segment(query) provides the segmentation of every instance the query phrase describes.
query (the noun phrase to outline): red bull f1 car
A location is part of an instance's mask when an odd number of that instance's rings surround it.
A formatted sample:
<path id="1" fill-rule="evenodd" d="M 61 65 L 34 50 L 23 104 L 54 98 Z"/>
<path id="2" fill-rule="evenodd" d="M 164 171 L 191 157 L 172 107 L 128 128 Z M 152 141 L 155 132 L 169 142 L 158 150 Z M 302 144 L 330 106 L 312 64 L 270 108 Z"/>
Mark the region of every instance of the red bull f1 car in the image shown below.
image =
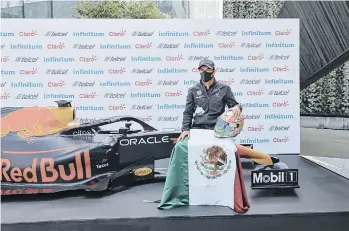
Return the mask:
<path id="1" fill-rule="evenodd" d="M 1 195 L 51 193 L 70 190 L 103 191 L 118 185 L 127 184 L 147 179 L 153 179 L 159 177 L 166 177 L 166 171 L 161 171 L 155 168 L 154 161 L 169 158 L 172 150 L 181 131 L 174 129 L 169 129 L 160 131 L 141 120 L 131 116 L 118 116 L 102 119 L 97 122 L 68 125 L 76 119 L 76 112 L 69 101 L 57 101 L 58 107 L 27 107 L 21 108 L 13 107 L 1 109 Z M 259 160 L 267 159 L 272 160 L 273 166 L 261 164 L 264 169 L 256 170 L 255 180 L 260 178 L 260 183 L 256 184 L 251 188 L 287 187 L 298 188 L 298 181 L 291 183 L 265 184 L 266 177 L 260 174 L 264 171 L 268 171 L 268 167 L 275 170 L 276 166 L 282 162 L 267 155 L 263 156 L 247 156 L 246 157 L 253 160 L 258 164 Z M 103 130 L 102 126 L 124 121 L 124 126 L 116 130 Z M 132 123 L 137 123 L 143 129 L 135 130 L 131 128 Z M 288 169 L 285 165 L 279 172 L 274 175 Z"/>

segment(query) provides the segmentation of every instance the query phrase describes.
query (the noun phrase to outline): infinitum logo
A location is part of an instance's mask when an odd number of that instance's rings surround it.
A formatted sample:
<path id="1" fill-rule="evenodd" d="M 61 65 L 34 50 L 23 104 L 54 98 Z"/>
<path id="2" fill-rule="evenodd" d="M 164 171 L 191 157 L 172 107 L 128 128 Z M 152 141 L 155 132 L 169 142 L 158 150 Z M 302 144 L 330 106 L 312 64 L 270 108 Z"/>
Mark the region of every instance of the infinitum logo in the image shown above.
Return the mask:
<path id="1" fill-rule="evenodd" d="M 57 62 L 61 63 L 66 62 L 75 62 L 75 58 L 61 57 L 44 57 L 44 62 L 57 63 Z"/>
<path id="2" fill-rule="evenodd" d="M 157 104 L 157 109 L 160 110 L 178 109 L 183 109 L 185 108 L 185 104 Z"/>
<path id="3" fill-rule="evenodd" d="M 149 69 L 133 69 L 131 72 L 131 73 L 136 74 L 151 74 L 153 70 L 153 68 Z"/>
<path id="4" fill-rule="evenodd" d="M 33 100 L 38 99 L 39 95 L 40 94 L 18 94 L 15 99 L 24 100 Z"/>
<path id="5" fill-rule="evenodd" d="M 295 44 L 293 43 L 285 43 L 281 42 L 277 43 L 278 42 L 275 42 L 271 43 L 265 43 L 265 47 L 268 48 L 291 48 L 295 47 Z"/>
<path id="6" fill-rule="evenodd" d="M 89 105 L 85 105 L 83 106 L 77 106 L 76 105 L 75 110 L 80 111 L 102 111 L 106 109 L 102 106 L 95 106 Z"/>
<path id="7" fill-rule="evenodd" d="M 273 67 L 273 72 L 288 72 L 289 70 L 288 66 L 286 65 L 282 66 L 284 67 Z"/>
<path id="8" fill-rule="evenodd" d="M 126 30 L 122 30 L 119 32 L 109 32 L 109 36 L 116 37 L 122 37 L 127 35 L 127 31 Z"/>
<path id="9" fill-rule="evenodd" d="M 20 74 L 23 75 L 34 75 L 38 74 L 38 68 L 30 68 L 32 69 L 20 70 Z"/>
<path id="10" fill-rule="evenodd" d="M 270 71 L 269 68 L 253 67 L 240 67 L 240 72 L 249 72 L 253 73 L 260 72 L 268 72 Z"/>
<path id="11" fill-rule="evenodd" d="M 242 56 L 238 56 L 228 55 L 226 56 L 222 55 L 220 56 L 214 56 L 214 60 L 225 61 L 225 60 L 228 61 L 243 60 L 244 60 L 244 57 Z"/>
<path id="12" fill-rule="evenodd" d="M 40 57 L 17 57 L 15 60 L 15 62 L 37 62 L 39 58 Z"/>
<path id="13" fill-rule="evenodd" d="M 133 36 L 153 36 L 154 32 L 155 31 L 135 31 L 130 35 Z"/>
<path id="14" fill-rule="evenodd" d="M 293 84 L 295 83 L 294 80 L 290 79 L 292 80 L 280 79 L 265 79 L 265 84 L 277 84 L 275 85 L 280 84 L 280 85 L 283 84 Z"/>
<path id="15" fill-rule="evenodd" d="M 232 42 L 220 43 L 219 43 L 217 47 L 220 48 L 232 48 L 236 46 L 235 43 L 236 42 L 230 41 Z"/>
<path id="16" fill-rule="evenodd" d="M 1 75 L 14 75 L 17 73 L 15 71 L 11 70 L 1 70 Z"/>
<path id="17" fill-rule="evenodd" d="M 269 130 L 270 131 L 277 131 L 275 132 L 282 131 L 288 131 L 290 127 L 291 126 L 278 126 L 274 125 L 270 127 Z"/>
<path id="18" fill-rule="evenodd" d="M 282 91 L 284 90 L 271 90 L 269 93 L 269 95 L 288 95 L 290 91 L 291 90 Z"/>
<path id="19" fill-rule="evenodd" d="M 159 93 L 142 92 L 141 92 L 136 92 L 138 93 L 131 93 L 131 98 L 160 98 L 161 96 L 161 94 Z"/>
<path id="20" fill-rule="evenodd" d="M 109 57 L 105 57 L 104 61 L 107 62 L 121 62 L 126 61 L 126 58 L 128 57 L 124 56 L 123 57 L 119 56 L 115 56 L 117 57 L 111 56 L 107 56 Z"/>
<path id="21" fill-rule="evenodd" d="M 57 44 L 47 44 L 47 49 L 52 50 L 60 50 L 65 48 L 65 43 L 61 42 Z"/>
<path id="22" fill-rule="evenodd" d="M 78 75 L 102 75 L 104 74 L 104 70 L 100 70 L 88 69 L 73 69 L 73 73 L 71 74 Z"/>
<path id="23" fill-rule="evenodd" d="M 104 98 L 118 99 L 122 99 L 125 98 L 126 94 L 127 93 L 105 93 Z"/>
<path id="24" fill-rule="evenodd" d="M 196 49 L 211 48 L 215 48 L 215 45 L 211 43 L 185 43 L 184 46 L 184 48 L 189 49 Z"/>
<path id="25" fill-rule="evenodd" d="M 166 49 L 174 49 L 179 47 L 180 43 L 160 43 L 157 47 L 157 48 Z"/>
<path id="26" fill-rule="evenodd" d="M 75 81 L 72 86 L 75 87 L 93 87 L 95 85 L 95 81 L 93 82 L 79 81 Z"/>
<path id="27" fill-rule="evenodd" d="M 55 88 L 62 87 L 66 86 L 66 84 L 64 80 L 59 80 L 61 81 L 48 82 L 48 87 L 53 88 L 51 87 Z"/>
<path id="28" fill-rule="evenodd" d="M 128 49 L 132 49 L 131 45 L 127 44 L 100 44 L 100 49 L 106 49 L 110 50 L 108 49 L 119 50 Z"/>
<path id="29" fill-rule="evenodd" d="M 132 105 L 131 110 L 151 110 L 153 106 L 154 105 Z"/>
<path id="30" fill-rule="evenodd" d="M 11 83 L 11 87 L 16 88 L 40 88 L 44 87 L 43 83 L 28 82 L 24 82 L 20 81 L 21 82 L 13 82 Z"/>
<path id="31" fill-rule="evenodd" d="M 157 85 L 172 86 L 177 85 L 179 82 L 179 80 L 174 81 L 170 80 L 158 80 Z"/>
<path id="32" fill-rule="evenodd" d="M 96 44 L 74 44 L 73 47 L 75 49 L 94 49 L 95 45 Z"/>
<path id="33" fill-rule="evenodd" d="M 137 49 L 148 49 L 152 48 L 152 44 L 153 43 L 149 42 L 144 44 L 140 44 L 138 43 L 134 45 L 136 46 L 133 46 Z"/>
<path id="34" fill-rule="evenodd" d="M 234 83 L 234 79 L 231 79 L 231 78 L 227 80 L 217 80 L 217 82 L 223 84 L 230 85 Z"/>
<path id="35" fill-rule="evenodd" d="M 257 31 L 242 31 L 242 36 L 268 36 L 272 35 L 272 32 L 259 31 L 259 30 Z"/>
<path id="36" fill-rule="evenodd" d="M 47 69 L 46 72 L 47 75 L 64 75 L 68 73 L 68 69 Z"/>
<path id="37" fill-rule="evenodd" d="M 195 31 L 193 32 L 193 36 L 209 36 L 211 34 L 210 30 L 206 30 L 204 31 Z"/>
<path id="38" fill-rule="evenodd" d="M 217 31 L 216 34 L 216 36 L 237 36 L 235 35 L 239 32 L 237 31 Z"/>
<path id="39" fill-rule="evenodd" d="M 117 111 L 121 111 L 127 109 L 126 105 L 125 104 L 121 104 L 119 105 L 112 105 L 108 106 L 108 110 Z"/>
<path id="40" fill-rule="evenodd" d="M 167 92 L 165 93 L 165 97 L 179 97 L 183 95 L 182 91 L 177 90 L 176 92 Z"/>
<path id="41" fill-rule="evenodd" d="M 179 55 L 179 54 L 176 56 L 166 56 L 165 60 L 168 61 L 180 61 L 184 59 L 183 55 Z"/>
<path id="42" fill-rule="evenodd" d="M 209 59 L 211 57 L 209 56 L 189 56 L 188 60 L 196 61 L 205 59 Z"/>
<path id="43" fill-rule="evenodd" d="M 131 86 L 131 82 L 127 81 L 101 81 L 100 84 L 101 87 L 127 87 Z"/>
<path id="44" fill-rule="evenodd" d="M 243 42 L 240 47 L 247 48 L 260 48 L 262 44 L 263 43 L 249 43 Z"/>
<path id="45" fill-rule="evenodd" d="M 188 70 L 187 69 L 179 68 L 158 68 L 157 72 L 161 74 L 184 74 L 188 73 Z"/>
<path id="46" fill-rule="evenodd" d="M 242 79 L 240 82 L 240 84 L 256 84 L 254 85 L 259 84 L 260 84 L 261 80 L 262 79 Z"/>
<path id="47" fill-rule="evenodd" d="M 79 94 L 79 98 L 86 99 L 94 99 L 98 97 L 96 96 L 98 96 L 96 92 L 91 92 L 93 93 L 83 93 Z"/>
<path id="48" fill-rule="evenodd" d="M 44 94 L 44 99 L 74 99 L 75 97 L 75 95 L 71 94 L 65 94 L 61 93 L 57 94 L 55 93 L 51 93 L 49 94 Z"/>
<path id="49" fill-rule="evenodd" d="M 270 143 L 270 140 L 268 139 L 251 138 L 246 138 L 248 139 L 240 139 L 240 142 L 238 143 L 243 144 L 249 144 L 264 143 Z"/>
<path id="50" fill-rule="evenodd" d="M 286 100 L 282 101 L 284 102 L 275 102 L 272 104 L 274 108 L 275 107 L 288 107 L 290 105 L 288 101 Z"/>
<path id="51" fill-rule="evenodd" d="M 260 132 L 264 130 L 264 126 L 262 125 L 257 125 L 253 126 L 249 126 L 247 130 L 253 132 Z"/>
<path id="52" fill-rule="evenodd" d="M 290 140 L 288 136 L 286 136 L 282 138 L 273 138 L 273 142 L 278 143 L 286 143 Z"/>
<path id="53" fill-rule="evenodd" d="M 189 85 L 190 86 L 195 85 L 199 83 L 197 80 L 184 80 L 184 85 Z"/>
<path id="54" fill-rule="evenodd" d="M 0 32 L 0 36 L 3 37 L 14 37 L 15 35 L 15 33 L 11 32 Z"/>
<path id="55" fill-rule="evenodd" d="M 148 86 L 152 85 L 152 81 L 149 79 L 147 79 L 143 81 L 135 81 L 134 85 L 137 86 Z"/>
<path id="56" fill-rule="evenodd" d="M 158 62 L 162 61 L 162 58 L 158 56 L 140 56 L 134 57 L 136 56 L 131 56 L 131 61 L 136 62 Z"/>
<path id="57" fill-rule="evenodd" d="M 290 55 L 272 55 L 268 58 L 271 60 L 288 60 L 290 57 Z"/>
<path id="58" fill-rule="evenodd" d="M 57 38 L 57 36 L 61 37 L 69 35 L 68 34 L 68 32 L 57 32 L 49 31 L 47 32 L 46 32 L 45 36 L 56 36 Z"/>
<path id="59" fill-rule="evenodd" d="M 268 103 L 260 103 L 257 102 L 253 103 L 243 103 L 242 106 L 244 108 L 266 108 L 270 107 Z"/>
<path id="60" fill-rule="evenodd" d="M 265 114 L 265 119 L 272 119 L 276 120 L 281 119 L 293 119 L 294 117 L 293 115 L 287 114 Z"/>
<path id="61" fill-rule="evenodd" d="M 78 37 L 102 37 L 106 34 L 99 32 L 73 32 L 73 35 L 71 36 Z"/>
<path id="62" fill-rule="evenodd" d="M 39 44 L 10 44 L 10 49 L 17 50 L 39 50 L 43 49 L 43 46 Z"/>
<path id="63" fill-rule="evenodd" d="M 179 117 L 180 116 L 175 117 L 171 116 L 159 116 L 157 120 L 158 121 L 171 122 L 178 121 Z"/>
<path id="64" fill-rule="evenodd" d="M 165 31 L 163 32 L 159 31 L 158 36 L 165 37 L 185 37 L 189 36 L 189 32 L 185 32 L 173 31 Z"/>
<path id="65" fill-rule="evenodd" d="M 126 71 L 126 69 L 122 67 L 118 69 L 109 69 L 108 72 L 109 74 L 114 75 L 121 75 L 125 73 Z"/>
<path id="66" fill-rule="evenodd" d="M 244 115 L 244 119 L 251 120 L 255 120 L 260 119 L 261 115 L 253 114 L 249 114 L 251 115 Z"/>

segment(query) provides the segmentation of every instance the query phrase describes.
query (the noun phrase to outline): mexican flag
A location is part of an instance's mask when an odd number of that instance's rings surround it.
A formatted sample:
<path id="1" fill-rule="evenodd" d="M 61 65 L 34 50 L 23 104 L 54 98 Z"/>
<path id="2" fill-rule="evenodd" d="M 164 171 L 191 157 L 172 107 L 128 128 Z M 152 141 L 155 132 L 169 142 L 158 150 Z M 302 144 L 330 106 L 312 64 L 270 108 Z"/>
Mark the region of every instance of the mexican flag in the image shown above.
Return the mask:
<path id="1" fill-rule="evenodd" d="M 240 159 L 236 152 L 235 144 L 231 138 L 215 138 L 213 130 L 194 129 L 190 131 L 190 140 L 187 136 L 183 141 L 177 143 L 172 151 L 166 180 L 160 204 L 157 209 L 169 209 L 182 206 L 197 205 L 206 205 L 227 206 L 239 213 L 245 213 L 249 208 L 249 203 L 246 194 Z"/>

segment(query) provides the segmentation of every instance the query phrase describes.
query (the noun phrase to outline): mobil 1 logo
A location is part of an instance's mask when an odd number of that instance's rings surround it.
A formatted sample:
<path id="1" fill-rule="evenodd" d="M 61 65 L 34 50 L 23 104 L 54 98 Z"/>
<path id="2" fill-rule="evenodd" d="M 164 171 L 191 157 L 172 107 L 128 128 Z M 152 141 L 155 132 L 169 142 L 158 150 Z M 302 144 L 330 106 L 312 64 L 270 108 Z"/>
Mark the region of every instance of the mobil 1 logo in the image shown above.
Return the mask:
<path id="1" fill-rule="evenodd" d="M 251 188 L 254 189 L 258 189 L 279 188 L 299 188 L 298 179 L 298 169 L 276 169 L 266 170 L 262 169 L 264 170 L 255 170 L 251 172 Z"/>

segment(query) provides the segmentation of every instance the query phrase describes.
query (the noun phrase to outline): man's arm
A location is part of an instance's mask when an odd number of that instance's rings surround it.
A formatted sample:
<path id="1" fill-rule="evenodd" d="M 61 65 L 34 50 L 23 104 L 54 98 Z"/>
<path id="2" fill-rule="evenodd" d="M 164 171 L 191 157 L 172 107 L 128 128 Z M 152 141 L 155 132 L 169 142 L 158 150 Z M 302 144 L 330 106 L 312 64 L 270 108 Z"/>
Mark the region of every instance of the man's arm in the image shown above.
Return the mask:
<path id="1" fill-rule="evenodd" d="M 230 86 L 227 86 L 226 101 L 226 105 L 227 103 L 228 108 L 232 108 L 236 106 L 239 106 L 240 110 L 241 111 L 242 111 L 242 107 L 236 100 Z"/>
<path id="2" fill-rule="evenodd" d="M 185 109 L 183 113 L 182 131 L 189 131 L 192 125 L 193 113 L 194 115 L 195 107 L 194 98 L 192 93 L 189 88 L 186 100 L 186 104 Z"/>

